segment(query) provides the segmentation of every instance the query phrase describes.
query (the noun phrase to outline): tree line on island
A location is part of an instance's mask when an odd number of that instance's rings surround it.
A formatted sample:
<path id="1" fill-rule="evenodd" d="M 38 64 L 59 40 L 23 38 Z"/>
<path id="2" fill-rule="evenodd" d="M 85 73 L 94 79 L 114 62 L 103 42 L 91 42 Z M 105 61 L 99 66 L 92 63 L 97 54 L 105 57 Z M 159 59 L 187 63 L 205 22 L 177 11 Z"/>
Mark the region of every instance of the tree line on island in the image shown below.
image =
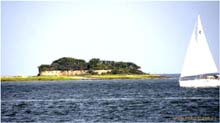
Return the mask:
<path id="1" fill-rule="evenodd" d="M 139 66 L 131 62 L 121 62 L 111 61 L 101 60 L 98 58 L 94 58 L 88 61 L 87 63 L 86 61 L 82 59 L 78 59 L 69 57 L 64 57 L 54 61 L 49 65 L 43 64 L 38 67 L 39 71 L 39 72 L 46 71 L 61 70 L 59 71 L 77 70 L 88 70 L 90 74 L 96 74 L 96 73 L 92 71 L 97 70 L 112 70 L 106 74 L 143 74 L 145 73 L 141 71 Z"/>

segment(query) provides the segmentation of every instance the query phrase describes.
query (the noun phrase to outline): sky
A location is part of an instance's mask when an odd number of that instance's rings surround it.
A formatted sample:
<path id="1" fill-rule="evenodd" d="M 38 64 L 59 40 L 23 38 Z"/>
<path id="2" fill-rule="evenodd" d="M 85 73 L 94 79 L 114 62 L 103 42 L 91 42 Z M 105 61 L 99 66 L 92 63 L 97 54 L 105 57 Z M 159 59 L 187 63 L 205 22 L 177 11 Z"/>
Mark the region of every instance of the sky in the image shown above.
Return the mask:
<path id="1" fill-rule="evenodd" d="M 108 60 L 133 62 L 140 66 L 143 71 L 147 73 L 180 73 L 182 69 L 183 64 L 190 38 L 198 15 L 200 14 L 204 30 L 212 53 L 216 64 L 219 69 L 219 2 L 189 2 L 185 1 L 179 2 L 175 1 L 165 2 L 161 1 L 153 2 L 138 0 L 140 1 L 127 1 L 123 0 L 113 1 L 102 1 L 96 0 L 92 1 L 84 1 L 77 0 L 73 1 L 57 1 L 51 2 L 21 1 L 17 2 L 13 1 L 7 2 L 5 1 L 1 2 L 1 76 L 26 75 L 38 75 L 38 67 L 42 64 L 50 64 L 55 60 L 62 57 L 70 57 L 82 59 L 88 61 L 92 58 L 99 58 L 102 60 Z"/>

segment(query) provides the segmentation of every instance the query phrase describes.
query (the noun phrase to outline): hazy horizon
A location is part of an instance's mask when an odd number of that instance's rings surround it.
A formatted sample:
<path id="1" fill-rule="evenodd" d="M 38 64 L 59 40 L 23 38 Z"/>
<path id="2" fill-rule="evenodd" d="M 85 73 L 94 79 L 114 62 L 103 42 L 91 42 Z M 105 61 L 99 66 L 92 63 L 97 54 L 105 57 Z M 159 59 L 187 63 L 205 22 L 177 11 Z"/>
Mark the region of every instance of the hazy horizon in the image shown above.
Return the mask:
<path id="1" fill-rule="evenodd" d="M 180 2 L 174 1 L 167 2 L 159 1 L 154 2 L 142 1 L 101 1 L 96 0 L 92 2 L 83 2 L 79 0 L 71 1 L 64 1 L 48 2 L 38 1 L 1 1 L 1 76 L 26 75 L 38 75 L 38 67 L 42 64 L 51 64 L 52 61 L 62 57 L 70 57 L 87 60 L 94 58 L 99 58 L 102 60 L 106 60 L 132 62 L 140 66 L 143 71 L 147 73 L 169 74 L 173 73 L 178 74 L 181 72 L 189 41 L 198 15 L 200 15 L 208 43 L 216 64 L 219 69 L 219 1 L 212 2 L 202 1 L 193 2 L 189 1 L 184 1 Z"/>

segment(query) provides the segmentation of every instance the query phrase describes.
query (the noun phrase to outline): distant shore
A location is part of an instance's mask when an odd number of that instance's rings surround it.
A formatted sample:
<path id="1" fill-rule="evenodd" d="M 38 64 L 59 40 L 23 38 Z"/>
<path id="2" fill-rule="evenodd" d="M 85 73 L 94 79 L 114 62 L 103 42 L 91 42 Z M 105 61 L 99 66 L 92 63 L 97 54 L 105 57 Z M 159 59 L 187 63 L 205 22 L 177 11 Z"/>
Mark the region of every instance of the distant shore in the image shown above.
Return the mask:
<path id="1" fill-rule="evenodd" d="M 169 77 L 153 74 L 128 74 L 130 75 L 124 74 L 109 74 L 105 75 L 84 75 L 68 76 L 17 76 L 1 77 L 1 80 L 2 82 L 7 81 L 47 81 L 64 80 L 101 80 L 118 79 L 145 79 L 162 78 L 167 78 Z"/>

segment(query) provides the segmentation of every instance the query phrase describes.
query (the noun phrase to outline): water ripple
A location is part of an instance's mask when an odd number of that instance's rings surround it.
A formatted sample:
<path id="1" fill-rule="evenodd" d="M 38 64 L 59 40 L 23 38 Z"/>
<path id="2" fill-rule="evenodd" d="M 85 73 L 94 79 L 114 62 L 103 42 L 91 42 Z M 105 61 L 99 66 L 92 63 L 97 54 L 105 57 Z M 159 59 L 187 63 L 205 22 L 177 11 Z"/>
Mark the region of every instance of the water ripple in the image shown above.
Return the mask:
<path id="1" fill-rule="evenodd" d="M 35 99 L 19 100 L 1 100 L 1 102 L 55 102 L 64 101 L 69 102 L 67 101 L 74 102 L 78 102 L 95 101 L 121 101 L 119 100 L 123 101 L 140 100 L 193 100 L 197 99 L 196 100 L 200 99 L 205 100 L 217 100 L 220 98 L 214 97 L 167 97 L 163 98 L 104 98 L 88 99 L 51 99 L 39 100 Z"/>
<path id="2" fill-rule="evenodd" d="M 201 89 L 196 89 L 180 88 L 177 79 L 151 79 L 147 80 L 114 80 L 84 81 L 74 82 L 70 81 L 60 82 L 36 82 L 32 83 L 24 82 L 14 82 L 9 83 L 5 82 L 1 84 L 1 121 L 4 122 L 132 122 L 130 123 L 137 122 L 219 122 L 219 88 Z"/>

